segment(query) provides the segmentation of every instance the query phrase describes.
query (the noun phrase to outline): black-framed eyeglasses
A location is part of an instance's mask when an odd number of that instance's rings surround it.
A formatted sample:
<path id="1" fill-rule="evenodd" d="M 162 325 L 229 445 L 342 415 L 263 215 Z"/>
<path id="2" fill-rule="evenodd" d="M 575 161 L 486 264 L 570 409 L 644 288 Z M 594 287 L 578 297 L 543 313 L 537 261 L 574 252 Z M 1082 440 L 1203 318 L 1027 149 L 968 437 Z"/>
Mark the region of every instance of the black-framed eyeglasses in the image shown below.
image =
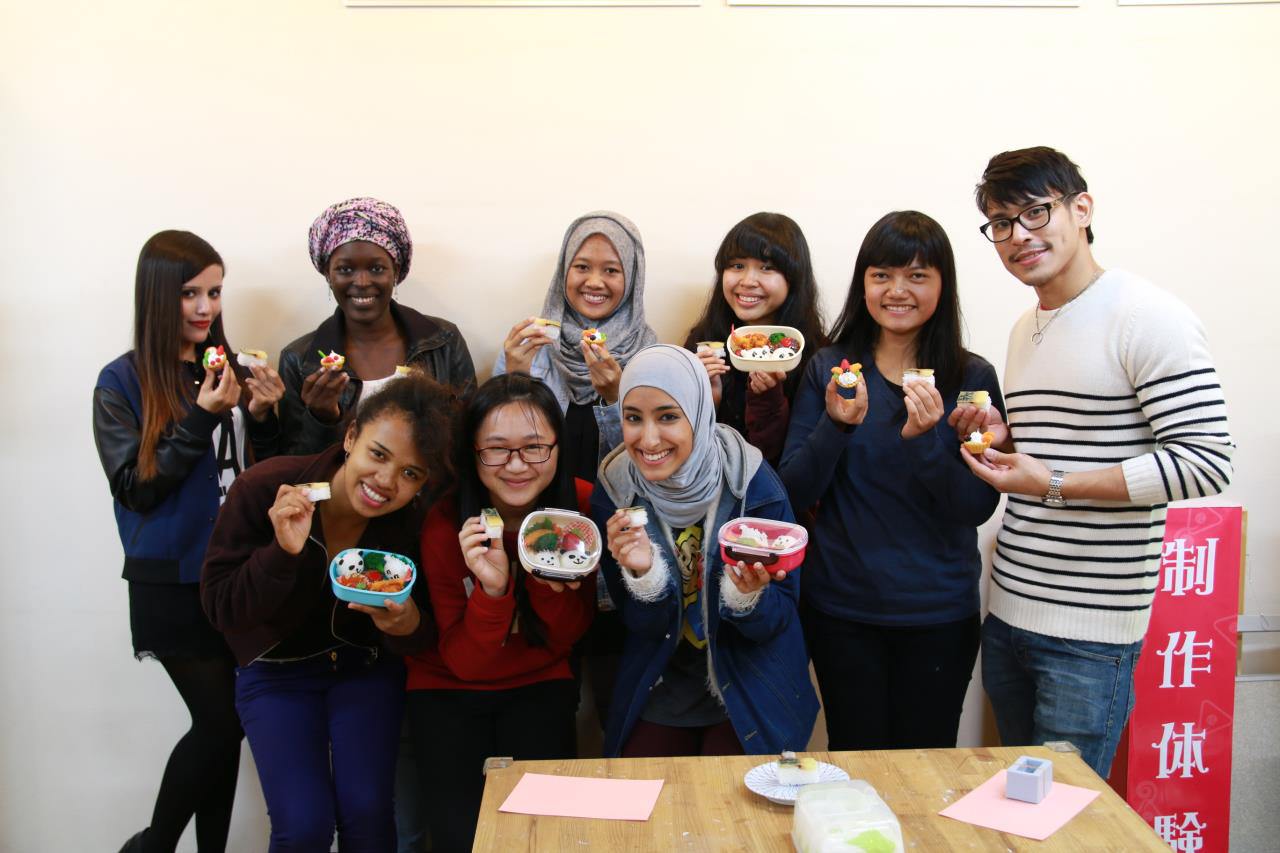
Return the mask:
<path id="1" fill-rule="evenodd" d="M 476 448 L 476 452 L 481 464 L 493 467 L 498 467 L 507 465 L 513 453 L 517 453 L 526 464 L 536 464 L 548 461 L 556 444 L 551 444 L 530 444 L 516 449 L 501 447 Z"/>
<path id="2" fill-rule="evenodd" d="M 980 226 L 979 230 L 990 242 L 997 243 L 1008 240 L 1012 235 L 1014 221 L 1018 222 L 1028 231 L 1037 230 L 1046 226 L 1051 219 L 1052 209 L 1080 192 L 1071 192 L 1047 202 L 1040 202 L 1024 209 L 1012 218 L 1000 218 L 991 220 Z"/>

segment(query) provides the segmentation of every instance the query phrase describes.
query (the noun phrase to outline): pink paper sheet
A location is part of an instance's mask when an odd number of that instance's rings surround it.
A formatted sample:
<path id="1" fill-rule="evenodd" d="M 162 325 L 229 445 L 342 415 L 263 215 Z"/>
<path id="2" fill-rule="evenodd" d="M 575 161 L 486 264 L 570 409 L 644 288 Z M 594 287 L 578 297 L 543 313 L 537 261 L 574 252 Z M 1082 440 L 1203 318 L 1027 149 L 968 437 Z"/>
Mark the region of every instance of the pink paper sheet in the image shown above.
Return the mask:
<path id="1" fill-rule="evenodd" d="M 1046 798 L 1037 804 L 1008 799 L 1004 795 L 1006 771 L 1002 770 L 955 803 L 939 812 L 940 815 L 977 825 L 1037 840 L 1043 840 L 1058 830 L 1098 796 L 1100 792 L 1054 781 Z"/>
<path id="2" fill-rule="evenodd" d="M 498 811 L 538 815 L 645 821 L 649 818 L 664 784 L 664 780 L 637 780 L 560 776 L 531 773 L 525 773 Z"/>

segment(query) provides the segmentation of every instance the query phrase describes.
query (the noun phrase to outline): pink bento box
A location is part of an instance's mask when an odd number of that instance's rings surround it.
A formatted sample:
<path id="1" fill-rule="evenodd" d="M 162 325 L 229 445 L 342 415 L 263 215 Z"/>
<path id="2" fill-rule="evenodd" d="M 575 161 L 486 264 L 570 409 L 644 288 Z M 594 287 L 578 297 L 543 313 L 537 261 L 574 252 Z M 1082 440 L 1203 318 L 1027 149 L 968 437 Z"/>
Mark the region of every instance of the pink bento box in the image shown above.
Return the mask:
<path id="1" fill-rule="evenodd" d="M 800 566 L 803 561 L 808 539 L 807 529 L 797 524 L 751 517 L 741 517 L 722 524 L 718 534 L 721 556 L 726 563 L 743 562 L 749 566 L 758 562 L 771 572 L 792 570 Z"/>

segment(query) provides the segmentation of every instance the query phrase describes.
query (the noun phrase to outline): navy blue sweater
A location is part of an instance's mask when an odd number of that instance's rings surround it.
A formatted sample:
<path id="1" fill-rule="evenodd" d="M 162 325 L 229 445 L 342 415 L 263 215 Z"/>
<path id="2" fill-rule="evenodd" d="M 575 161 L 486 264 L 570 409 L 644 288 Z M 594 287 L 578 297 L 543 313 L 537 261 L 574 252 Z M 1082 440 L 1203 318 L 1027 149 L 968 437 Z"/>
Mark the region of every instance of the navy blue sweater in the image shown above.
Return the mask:
<path id="1" fill-rule="evenodd" d="M 908 440 L 900 437 L 907 413 L 899 390 L 879 373 L 869 352 L 860 356 L 870 407 L 862 425 L 846 429 L 826 415 L 824 398 L 831 367 L 850 355 L 833 346 L 820 351 L 809 363 L 796 394 L 780 472 L 796 510 L 819 504 L 805 563 L 801 595 L 806 603 L 829 615 L 853 621 L 892 626 L 919 626 L 957 621 L 978 613 L 982 562 L 977 547 L 977 528 L 994 513 L 1000 495 L 972 474 L 958 454 L 964 452 L 945 418 L 955 407 L 957 390 L 988 390 L 997 409 L 1005 410 L 994 368 L 982 358 L 972 354 L 960 389 L 940 389 L 947 412 L 932 431 Z"/>

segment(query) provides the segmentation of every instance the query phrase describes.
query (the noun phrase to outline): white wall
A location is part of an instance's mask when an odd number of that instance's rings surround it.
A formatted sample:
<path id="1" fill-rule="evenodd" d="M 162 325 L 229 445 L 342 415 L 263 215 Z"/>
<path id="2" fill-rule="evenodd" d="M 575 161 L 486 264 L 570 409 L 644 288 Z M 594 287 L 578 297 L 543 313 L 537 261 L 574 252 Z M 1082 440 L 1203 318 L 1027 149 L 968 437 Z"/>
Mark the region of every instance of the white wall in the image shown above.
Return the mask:
<path id="1" fill-rule="evenodd" d="M 306 256 L 306 227 L 327 203 L 363 193 L 400 205 L 416 238 L 415 266 L 401 293 L 405 303 L 458 321 L 485 375 L 508 325 L 540 304 L 564 225 L 585 209 L 614 207 L 642 227 L 649 260 L 649 317 L 663 338 L 679 338 L 705 295 L 717 241 L 734 221 L 760 208 L 788 212 L 807 230 L 830 316 L 839 306 L 863 232 L 888 209 L 920 207 L 949 228 L 957 253 L 972 348 L 1002 367 L 1008 326 L 1029 300 L 978 233 L 970 190 L 993 152 L 1050 143 L 1081 162 L 1098 202 L 1096 252 L 1103 264 L 1139 270 L 1192 304 L 1208 326 L 1240 447 L 1232 496 L 1253 509 L 1248 608 L 1280 611 L 1279 543 L 1272 515 L 1277 467 L 1274 393 L 1253 371 L 1275 359 L 1276 278 L 1278 7 L 1120 8 L 1095 0 L 1078 9 L 732 9 L 712 0 L 691 9 L 344 10 L 338 2 L 223 0 L 35 3 L 0 0 L 0 381 L 8 406 L 2 451 L 10 486 L 0 500 L 17 583 L 0 603 L 0 851 L 112 849 L 145 823 L 168 748 L 185 727 L 181 705 L 158 666 L 131 661 L 119 546 L 90 432 L 89 395 L 98 367 L 128 347 L 133 269 L 140 244 L 159 228 L 188 227 L 209 239 L 227 259 L 227 325 L 234 343 L 272 350 L 315 325 L 332 307 Z M 264 849 L 261 799 L 248 767 L 235 817 L 232 850 Z M 978 738 L 978 714 L 969 714 L 965 736 Z"/>

